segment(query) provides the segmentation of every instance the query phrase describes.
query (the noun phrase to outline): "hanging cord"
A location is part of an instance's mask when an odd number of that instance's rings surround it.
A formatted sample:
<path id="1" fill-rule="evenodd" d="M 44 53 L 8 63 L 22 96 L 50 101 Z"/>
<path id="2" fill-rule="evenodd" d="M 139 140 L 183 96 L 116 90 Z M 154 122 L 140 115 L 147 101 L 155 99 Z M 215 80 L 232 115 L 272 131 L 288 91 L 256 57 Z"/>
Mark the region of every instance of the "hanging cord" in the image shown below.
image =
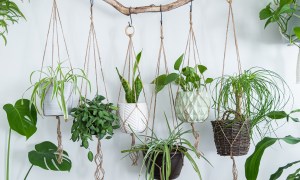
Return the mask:
<path id="1" fill-rule="evenodd" d="M 229 7 L 227 20 L 226 31 L 225 45 L 224 52 L 223 62 L 222 69 L 222 73 L 220 89 L 219 91 L 221 92 L 223 85 L 224 74 L 225 68 L 226 54 L 227 50 L 228 38 L 229 30 L 230 20 L 232 21 L 232 25 L 233 29 L 235 46 L 237 58 L 238 70 L 240 76 L 242 73 L 242 69 L 239 51 L 237 37 L 236 31 L 234 18 L 232 6 L 232 0 L 226 0 L 228 3 Z M 245 120 L 240 128 L 238 133 L 232 142 L 229 141 L 225 134 L 221 125 L 219 121 L 218 124 L 226 140 L 230 145 L 230 158 L 231 158 L 233 162 L 232 171 L 233 176 L 233 180 L 237 180 L 238 178 L 238 171 L 236 165 L 235 159 L 234 158 L 232 149 L 235 142 L 241 131 L 244 127 L 244 126 L 247 121 Z M 217 112 L 218 120 L 220 117 L 220 105 L 218 102 Z M 239 115 L 241 115 L 237 112 L 234 114 Z M 222 119 L 223 120 L 225 120 L 224 115 Z M 241 97 L 236 97 L 239 98 L 243 98 Z"/>
<path id="2" fill-rule="evenodd" d="M 57 128 L 57 138 L 58 144 L 57 148 L 58 146 L 57 153 L 58 153 L 57 160 L 58 163 L 61 164 L 63 160 L 63 152 L 62 139 L 61 130 L 60 123 L 61 125 L 60 117 L 58 116 L 56 116 L 57 121 L 58 119 Z"/>
<path id="3" fill-rule="evenodd" d="M 98 139 L 97 150 L 97 154 L 95 156 L 95 162 L 97 167 L 94 175 L 95 179 L 96 180 L 104 180 L 105 172 L 105 170 L 103 168 L 103 155 L 101 147 L 101 142 L 99 138 Z"/>
<path id="4" fill-rule="evenodd" d="M 127 67 L 128 70 L 127 79 L 129 83 L 130 84 L 134 83 L 134 78 L 135 78 L 132 73 L 134 65 L 134 61 L 133 60 L 136 56 L 133 44 L 133 42 L 132 38 L 135 32 L 135 30 L 133 26 L 132 25 L 132 19 L 130 15 L 130 18 L 131 22 L 125 29 L 125 34 L 128 36 L 129 40 L 128 46 L 122 73 L 122 76 L 125 77 L 125 72 Z M 146 120 L 146 128 L 144 131 L 148 128 L 149 117 L 149 114 L 144 114 L 144 112 L 139 108 L 138 103 L 135 103 L 135 106 L 128 115 L 125 119 L 122 119 L 121 126 L 125 133 L 130 133 L 132 141 L 131 143 L 131 147 L 135 146 L 135 137 L 134 133 L 128 132 L 126 127 L 130 128 L 130 124 L 128 122 L 129 119 L 134 115 L 136 110 L 144 117 L 140 118 Z M 137 165 L 137 164 L 139 157 L 139 153 L 131 153 L 129 156 L 132 161 L 132 165 Z M 147 111 L 149 109 L 148 106 L 146 95 L 144 87 L 143 86 L 142 91 L 145 101 L 147 107 Z M 120 85 L 118 96 L 118 103 L 120 103 L 121 95 L 122 85 Z M 141 75 L 140 71 L 139 66 L 137 66 L 137 70 L 138 76 L 142 79 L 140 73 Z M 136 86 L 133 86 L 133 91 L 135 91 Z"/>
<path id="5" fill-rule="evenodd" d="M 195 139 L 194 148 L 195 148 L 197 152 L 197 156 L 200 157 L 201 157 L 201 153 L 199 149 L 197 148 L 199 148 L 200 138 L 200 134 L 196 131 L 194 123 L 191 123 L 192 131 L 193 135 Z"/>

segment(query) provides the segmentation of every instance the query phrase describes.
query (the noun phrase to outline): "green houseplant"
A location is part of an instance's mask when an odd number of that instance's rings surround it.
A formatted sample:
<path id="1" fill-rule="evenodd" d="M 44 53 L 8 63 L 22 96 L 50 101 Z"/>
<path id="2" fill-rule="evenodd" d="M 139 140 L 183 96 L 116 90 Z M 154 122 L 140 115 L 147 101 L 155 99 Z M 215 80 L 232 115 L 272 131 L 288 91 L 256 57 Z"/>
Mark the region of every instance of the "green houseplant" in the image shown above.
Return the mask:
<path id="1" fill-rule="evenodd" d="M 57 64 L 56 68 L 48 66 L 43 69 L 37 71 L 33 71 L 30 76 L 30 81 L 32 85 L 29 89 L 33 88 L 31 96 L 31 100 L 34 105 L 43 109 L 43 114 L 46 116 L 63 116 L 66 121 L 73 105 L 73 96 L 77 91 L 81 95 L 80 89 L 78 87 L 79 79 L 82 79 L 82 81 L 87 81 L 90 89 L 90 83 L 86 75 L 82 69 L 74 69 L 62 66 L 63 62 Z M 32 77 L 36 74 L 39 74 L 40 76 L 39 80 L 34 82 Z M 37 101 L 39 97 L 39 102 Z"/>
<path id="2" fill-rule="evenodd" d="M 20 18 L 21 18 L 25 19 L 25 17 L 17 5 L 17 4 L 10 0 L 0 0 L 0 35 L 3 39 L 6 46 L 7 43 L 7 41 L 6 34 L 8 33 L 8 29 L 9 23 L 11 23 L 13 24 L 18 22 Z"/>
<path id="3" fill-rule="evenodd" d="M 123 131 L 126 133 L 132 133 L 132 131 L 137 132 L 142 132 L 146 130 L 148 119 L 148 110 L 146 102 L 138 102 L 141 93 L 143 89 L 143 85 L 138 67 L 140 63 L 142 52 L 139 52 L 136 57 L 135 61 L 132 68 L 129 72 L 128 79 L 125 78 L 124 73 L 122 76 L 116 67 L 116 70 L 124 91 L 125 93 L 125 97 L 126 103 L 118 103 L 118 113 L 120 120 L 122 132 Z"/>
<path id="4" fill-rule="evenodd" d="M 250 138 L 254 129 L 257 129 L 261 136 L 264 136 L 266 132 L 258 127 L 260 123 L 264 122 L 269 126 L 271 126 L 267 117 L 268 113 L 283 108 L 289 99 L 289 91 L 286 91 L 288 87 L 283 79 L 275 72 L 261 68 L 256 67 L 244 71 L 243 73 L 231 76 L 225 76 L 216 80 L 214 102 L 214 106 L 217 111 L 217 120 L 212 122 L 214 132 L 214 136 L 218 154 L 225 156 L 233 155 L 234 156 L 238 156 L 247 154 L 250 144 Z"/>
<path id="5" fill-rule="evenodd" d="M 148 135 L 147 138 L 149 138 L 149 142 L 144 142 L 140 139 L 146 136 L 135 136 L 140 140 L 141 144 L 133 146 L 132 148 L 127 150 L 123 150 L 122 153 L 126 153 L 129 155 L 132 153 L 138 153 L 142 152 L 144 156 L 141 171 L 145 166 L 148 172 L 145 176 L 150 180 L 159 179 L 164 180 L 175 179 L 179 176 L 183 166 L 184 157 L 186 157 L 192 165 L 198 176 L 201 180 L 201 174 L 198 166 L 194 159 L 191 155 L 193 152 L 199 159 L 200 157 L 196 148 L 186 139 L 181 136 L 188 134 L 193 132 L 191 130 L 185 131 L 181 127 L 183 123 L 180 124 L 172 130 L 171 129 L 169 124 L 167 118 L 166 118 L 169 134 L 167 138 L 163 139 L 159 138 L 151 129 L 153 136 L 149 137 Z M 202 157 L 207 161 L 202 155 Z"/>
<path id="6" fill-rule="evenodd" d="M 91 136 L 96 136 L 97 139 L 100 140 L 104 138 L 106 139 L 110 139 L 114 133 L 113 131 L 119 128 L 119 122 L 118 117 L 115 112 L 118 109 L 111 103 L 104 103 L 105 98 L 101 95 L 97 95 L 91 100 L 82 97 L 81 102 L 78 107 L 72 109 L 71 114 L 74 118 L 72 127 L 71 131 L 72 135 L 71 139 L 75 142 L 81 140 L 83 148 L 89 149 L 89 141 L 94 138 Z M 91 162 L 93 159 L 93 154 L 90 150 L 88 153 L 88 158 Z"/>
<path id="7" fill-rule="evenodd" d="M 175 112 L 177 117 L 184 122 L 191 122 L 189 123 L 198 122 L 202 122 L 207 119 L 209 114 L 210 104 L 210 98 L 208 94 L 206 86 L 214 80 L 211 78 L 204 79 L 204 73 L 207 69 L 205 66 L 198 64 L 193 67 L 187 66 L 181 68 L 184 56 L 183 53 L 176 61 L 174 65 L 174 70 L 177 71 L 169 74 L 163 74 L 159 76 L 152 82 L 155 86 L 156 93 L 162 90 L 166 86 L 172 83 L 174 83 L 180 87 L 180 91 L 178 91 L 176 96 L 175 103 Z"/>

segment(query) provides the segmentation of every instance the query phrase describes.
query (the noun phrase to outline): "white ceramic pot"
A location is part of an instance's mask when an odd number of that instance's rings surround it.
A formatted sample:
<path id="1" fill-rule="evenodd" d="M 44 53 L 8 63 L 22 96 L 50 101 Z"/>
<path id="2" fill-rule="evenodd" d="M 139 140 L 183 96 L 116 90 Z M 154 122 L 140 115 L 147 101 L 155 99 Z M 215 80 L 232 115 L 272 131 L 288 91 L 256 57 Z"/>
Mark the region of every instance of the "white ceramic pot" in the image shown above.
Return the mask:
<path id="1" fill-rule="evenodd" d="M 52 85 L 48 88 L 50 89 L 47 91 L 43 105 L 43 114 L 46 116 L 64 116 L 64 114 L 59 105 L 59 103 L 61 103 L 60 97 L 59 95 L 57 99 L 55 95 L 52 99 L 53 86 Z M 73 105 L 73 88 L 72 83 L 65 83 L 64 91 L 64 95 L 66 103 L 67 110 L 69 115 Z"/>
<path id="2" fill-rule="evenodd" d="M 146 103 L 118 103 L 118 115 L 120 119 L 120 122 L 121 130 L 126 133 L 130 133 L 129 134 L 133 132 L 136 133 L 140 133 L 146 130 L 147 126 L 148 118 L 148 109 Z"/>
<path id="3" fill-rule="evenodd" d="M 194 123 L 197 122 L 203 122 L 207 119 L 209 115 L 210 105 L 210 98 L 207 92 L 208 91 L 202 90 L 204 91 L 185 92 L 181 91 L 177 93 L 175 101 L 175 109 L 176 117 L 180 120 L 184 122 Z"/>

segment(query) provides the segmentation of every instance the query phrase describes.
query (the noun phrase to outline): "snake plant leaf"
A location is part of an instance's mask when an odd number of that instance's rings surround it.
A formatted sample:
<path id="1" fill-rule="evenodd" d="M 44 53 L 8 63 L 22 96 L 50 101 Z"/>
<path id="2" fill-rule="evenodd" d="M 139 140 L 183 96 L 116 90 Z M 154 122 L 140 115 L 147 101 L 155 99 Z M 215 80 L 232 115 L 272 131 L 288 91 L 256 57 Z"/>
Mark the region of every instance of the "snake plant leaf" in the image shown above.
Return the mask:
<path id="1" fill-rule="evenodd" d="M 138 69 L 138 68 L 140 61 L 142 53 L 142 50 L 141 53 L 140 51 L 136 57 L 136 60 L 134 64 L 133 71 L 133 76 L 135 76 L 136 72 Z"/>
<path id="2" fill-rule="evenodd" d="M 72 163 L 68 156 L 68 153 L 65 151 L 63 151 L 63 160 L 61 164 L 58 163 L 57 158 L 58 153 L 57 152 L 57 146 L 51 142 L 47 141 L 46 141 L 39 144 L 35 145 L 35 150 L 29 152 L 28 154 L 28 158 L 31 164 L 39 167 L 46 170 L 59 171 L 70 171 L 72 166 Z"/>
<path id="3" fill-rule="evenodd" d="M 125 96 L 127 103 L 132 103 L 134 95 L 128 82 L 119 72 L 117 68 L 116 69 L 116 70 L 118 74 L 120 80 L 123 88 L 125 92 Z"/>
<path id="4" fill-rule="evenodd" d="M 300 163 L 300 159 L 299 161 L 294 161 L 296 162 L 289 163 L 286 165 L 282 167 L 278 168 L 278 169 L 275 173 L 270 176 L 270 180 L 277 180 L 279 177 L 280 179 L 280 177 L 285 169 L 287 169 L 294 165 L 298 163 Z"/>
<path id="5" fill-rule="evenodd" d="M 135 93 L 134 91 L 135 95 L 133 104 L 134 102 L 135 104 L 138 100 L 141 92 L 142 92 L 143 88 L 143 86 L 140 76 L 137 76 L 134 83 L 134 89 Z"/>
<path id="6" fill-rule="evenodd" d="M 176 70 L 180 70 L 179 69 L 181 65 L 183 60 L 184 54 L 182 54 L 176 61 L 174 65 L 174 69 Z"/>
<path id="7" fill-rule="evenodd" d="M 256 180 L 258 175 L 261 159 L 263 155 L 265 150 L 279 140 L 282 140 L 289 144 L 296 144 L 300 142 L 300 138 L 298 138 L 290 136 L 287 136 L 283 138 L 274 138 L 266 137 L 262 140 L 256 145 L 255 150 L 253 154 L 247 158 L 245 165 L 245 173 L 247 180 Z"/>
<path id="8" fill-rule="evenodd" d="M 15 131 L 21 135 L 25 136 L 28 139 L 36 132 L 37 128 L 36 129 L 37 117 L 37 112 L 35 106 L 27 99 L 19 99 L 21 100 L 16 101 L 15 105 L 9 104 L 4 105 L 3 108 L 6 112 L 10 128 Z"/>

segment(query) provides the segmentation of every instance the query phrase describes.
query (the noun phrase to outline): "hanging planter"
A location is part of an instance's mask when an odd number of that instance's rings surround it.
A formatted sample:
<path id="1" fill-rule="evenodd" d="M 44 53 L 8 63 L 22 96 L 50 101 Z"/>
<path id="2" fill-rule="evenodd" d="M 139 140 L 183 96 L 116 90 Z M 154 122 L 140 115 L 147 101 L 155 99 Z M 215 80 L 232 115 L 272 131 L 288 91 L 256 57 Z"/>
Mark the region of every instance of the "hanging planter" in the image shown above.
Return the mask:
<path id="1" fill-rule="evenodd" d="M 148 116 L 148 111 L 147 104 L 145 103 L 118 103 L 118 115 L 120 119 L 121 123 L 121 130 L 126 133 L 131 132 L 129 133 L 136 132 L 140 133 L 143 132 L 147 128 Z"/>
<path id="2" fill-rule="evenodd" d="M 184 122 L 192 123 L 199 122 L 203 122 L 207 119 L 209 115 L 210 105 L 210 97 L 208 96 L 208 92 L 205 90 L 201 90 L 197 91 L 187 92 L 181 91 L 177 92 L 177 95 L 175 101 L 175 109 L 176 115 L 178 119 Z"/>
<path id="3" fill-rule="evenodd" d="M 62 106 L 62 103 L 61 98 L 53 98 L 53 94 L 55 94 L 55 91 L 53 91 L 53 87 L 54 88 L 52 84 L 48 87 L 48 91 L 46 93 L 45 98 L 43 102 L 43 114 L 46 116 L 64 116 L 64 114 L 70 114 L 71 110 L 73 107 L 73 87 L 72 83 L 65 83 L 64 86 L 63 94 L 62 98 L 64 98 L 65 104 L 65 106 Z"/>
<path id="4" fill-rule="evenodd" d="M 230 120 L 229 117 L 229 113 L 228 111 L 228 116 L 225 112 L 224 116 L 227 115 L 227 116 L 220 120 L 213 121 L 211 122 L 213 127 L 214 137 L 215 144 L 217 149 L 217 153 L 222 156 L 242 156 L 247 154 L 249 150 L 250 144 L 250 131 L 251 127 L 249 119 L 244 121 L 242 119 L 238 119 Z"/>
<path id="5" fill-rule="evenodd" d="M 185 158 L 184 152 L 178 151 L 177 148 L 179 149 L 183 149 L 183 151 L 187 151 L 184 147 L 180 146 L 178 147 L 174 147 L 174 148 L 170 153 L 168 159 L 170 159 L 170 174 L 169 179 L 175 179 L 179 177 L 184 164 L 184 156 Z M 155 179 L 162 179 L 161 176 L 162 176 L 161 169 L 166 169 L 166 165 L 164 161 L 164 153 L 159 153 L 154 161 L 153 159 L 154 158 L 149 156 L 145 158 L 145 164 L 148 165 L 149 165 L 147 169 L 147 170 L 149 174 L 153 173 L 154 180 Z M 154 169 L 151 169 L 151 164 L 155 163 Z M 144 158 L 147 152 L 147 151 L 145 151 L 143 152 Z M 164 168 L 163 166 L 164 163 Z"/>

